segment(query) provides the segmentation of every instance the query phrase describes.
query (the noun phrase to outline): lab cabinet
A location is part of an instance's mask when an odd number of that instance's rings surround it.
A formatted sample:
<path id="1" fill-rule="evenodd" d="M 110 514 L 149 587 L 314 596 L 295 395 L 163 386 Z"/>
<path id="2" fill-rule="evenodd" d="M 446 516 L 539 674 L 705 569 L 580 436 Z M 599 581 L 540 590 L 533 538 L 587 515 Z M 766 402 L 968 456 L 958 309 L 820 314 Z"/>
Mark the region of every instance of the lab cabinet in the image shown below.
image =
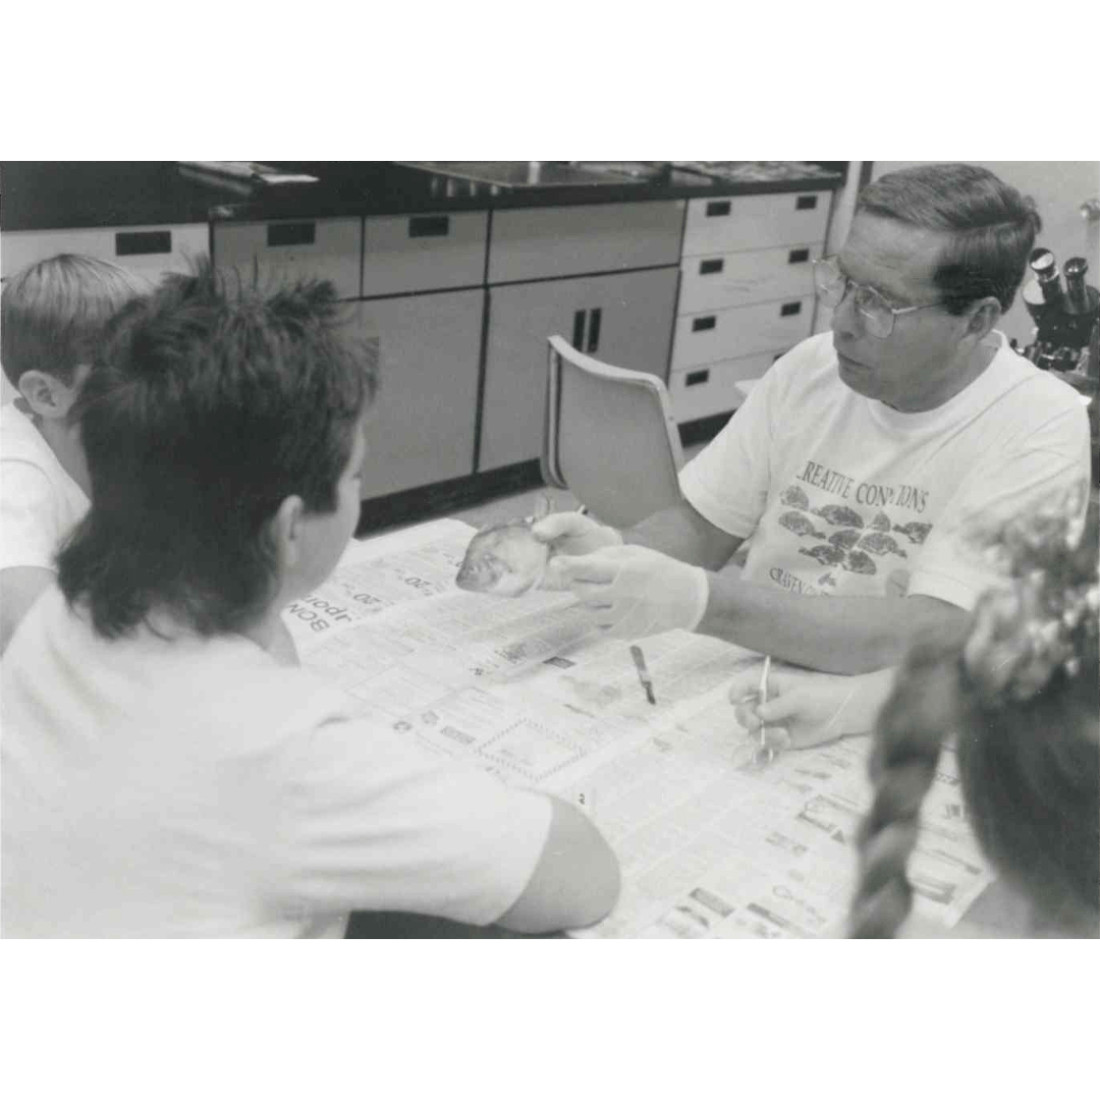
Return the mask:
<path id="1" fill-rule="evenodd" d="M 361 487 L 362 498 L 375 497 L 470 474 L 474 471 L 479 362 L 485 290 L 481 287 L 460 291 L 404 296 L 357 302 L 351 307 L 360 336 L 377 336 L 380 348 L 380 386 L 366 426 L 367 449 Z"/>
<path id="2" fill-rule="evenodd" d="M 215 221 L 211 230 L 211 248 L 213 264 L 217 270 L 234 270 L 248 278 L 256 269 L 262 279 L 295 279 L 309 277 L 331 280 L 340 298 L 351 299 L 359 297 L 361 281 L 363 218 L 358 217 L 334 217 L 317 219 L 254 221 Z"/>
<path id="3" fill-rule="evenodd" d="M 544 429 L 547 367 L 547 337 L 558 333 L 587 353 L 605 362 L 666 377 L 670 336 L 674 318 L 679 271 L 677 266 L 622 273 L 490 287 L 481 430 L 478 470 L 483 471 L 538 458 Z"/>
<path id="4" fill-rule="evenodd" d="M 482 285 L 484 279 L 488 226 L 487 211 L 454 213 L 436 212 L 408 215 L 365 217 L 362 292 L 363 297 Z"/>
<path id="5" fill-rule="evenodd" d="M 209 227 L 203 223 L 4 231 L 0 254 L 0 275 L 6 279 L 34 262 L 65 253 L 87 256 L 111 262 L 156 281 L 166 272 L 185 272 L 191 269 L 196 261 L 208 255 Z"/>
<path id="6" fill-rule="evenodd" d="M 832 198 L 830 190 L 690 199 L 687 205 L 681 260 L 681 282 L 670 367 L 669 390 L 677 422 L 683 423 L 731 411 L 741 403 L 743 392 L 736 383 L 762 376 L 774 360 L 813 332 L 815 306 L 812 263 L 823 255 Z"/>

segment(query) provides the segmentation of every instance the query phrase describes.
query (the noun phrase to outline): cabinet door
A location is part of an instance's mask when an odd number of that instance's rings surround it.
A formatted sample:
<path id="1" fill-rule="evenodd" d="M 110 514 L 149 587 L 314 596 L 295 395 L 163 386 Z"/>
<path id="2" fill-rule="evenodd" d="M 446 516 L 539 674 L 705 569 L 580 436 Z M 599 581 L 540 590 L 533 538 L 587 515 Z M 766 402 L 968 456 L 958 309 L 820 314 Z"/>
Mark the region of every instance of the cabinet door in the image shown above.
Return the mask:
<path id="1" fill-rule="evenodd" d="M 548 337 L 558 333 L 601 361 L 666 377 L 678 279 L 677 267 L 602 276 L 490 287 L 489 321 L 478 470 L 487 470 L 539 457 L 544 427 Z"/>
<path id="2" fill-rule="evenodd" d="M 483 289 L 357 302 L 354 307 L 361 333 L 377 332 L 380 343 L 380 387 L 366 425 L 367 453 L 363 469 L 362 498 L 379 496 L 473 473 L 479 362 L 484 294 Z"/>

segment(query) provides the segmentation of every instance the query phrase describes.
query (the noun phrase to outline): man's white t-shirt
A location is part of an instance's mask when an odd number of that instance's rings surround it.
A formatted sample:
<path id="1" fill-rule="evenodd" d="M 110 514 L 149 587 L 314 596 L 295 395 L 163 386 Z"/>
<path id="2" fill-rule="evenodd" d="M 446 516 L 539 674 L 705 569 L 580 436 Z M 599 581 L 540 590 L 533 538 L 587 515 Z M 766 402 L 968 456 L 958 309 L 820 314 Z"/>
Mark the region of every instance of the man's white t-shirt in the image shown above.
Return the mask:
<path id="1" fill-rule="evenodd" d="M 2 708 L 2 933 L 8 937 L 262 937 L 343 935 L 350 909 L 414 911 L 481 925 L 494 922 L 516 902 L 534 871 L 550 827 L 551 803 L 535 792 L 510 789 L 480 769 L 440 758 L 388 729 L 351 715 L 355 702 L 305 669 L 283 667 L 243 636 L 159 638 L 147 628 L 113 642 L 100 638 L 53 586 L 32 608 L 4 657 Z"/>
<path id="2" fill-rule="evenodd" d="M 975 517 L 1008 516 L 1029 499 L 1086 485 L 1090 467 L 1088 419 L 1075 389 L 1041 371 L 1011 349 L 1000 332 L 992 333 L 997 353 L 981 376 L 943 405 L 927 412 L 903 413 L 854 392 L 840 380 L 831 332 L 809 338 L 774 364 L 720 434 L 680 472 L 683 495 L 704 518 L 734 536 L 751 539 L 743 579 L 805 595 L 886 596 L 929 595 L 968 610 L 997 575 L 963 545 L 969 524 Z M 1081 510 L 1087 506 L 1087 492 L 1080 492 Z"/>
<path id="3" fill-rule="evenodd" d="M 54 569 L 53 557 L 61 541 L 85 514 L 89 506 L 88 497 L 64 468 L 31 420 L 12 403 L 0 409 L 0 569 L 29 566 Z"/>

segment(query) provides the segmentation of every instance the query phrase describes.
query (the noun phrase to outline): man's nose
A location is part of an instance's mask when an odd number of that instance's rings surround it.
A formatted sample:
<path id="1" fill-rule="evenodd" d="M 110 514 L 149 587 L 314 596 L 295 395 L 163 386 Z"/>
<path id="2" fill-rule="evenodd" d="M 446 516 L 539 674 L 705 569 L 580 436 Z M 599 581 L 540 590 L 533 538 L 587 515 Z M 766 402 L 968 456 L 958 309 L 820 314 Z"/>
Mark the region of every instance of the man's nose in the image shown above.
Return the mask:
<path id="1" fill-rule="evenodd" d="M 855 294 L 851 292 L 851 287 L 848 287 L 839 303 L 832 310 L 830 325 L 832 332 L 836 335 L 856 337 L 862 334 L 862 328 L 858 312 L 855 308 L 854 302 Z"/>

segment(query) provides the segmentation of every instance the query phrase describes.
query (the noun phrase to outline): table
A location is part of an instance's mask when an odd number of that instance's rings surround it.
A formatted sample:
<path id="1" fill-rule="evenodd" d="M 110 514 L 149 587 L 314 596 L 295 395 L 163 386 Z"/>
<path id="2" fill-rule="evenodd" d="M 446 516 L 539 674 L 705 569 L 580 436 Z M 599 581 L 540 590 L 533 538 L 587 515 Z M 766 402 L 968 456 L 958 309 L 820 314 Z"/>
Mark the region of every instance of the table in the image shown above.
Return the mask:
<path id="1" fill-rule="evenodd" d="M 357 699 L 362 713 L 442 755 L 473 760 L 508 783 L 541 789 L 573 802 L 594 819 L 620 858 L 624 892 L 615 910 L 594 928 L 568 933 L 577 938 L 794 938 L 842 936 L 855 877 L 854 831 L 871 801 L 866 765 L 869 737 L 854 737 L 786 755 L 763 767 L 753 761 L 753 747 L 735 721 L 725 688 L 734 673 L 760 663 L 760 655 L 711 638 L 675 631 L 642 641 L 657 697 L 650 705 L 625 643 L 594 636 L 569 594 L 538 592 L 514 599 L 460 592 L 452 582 L 474 528 L 457 521 L 441 520 L 351 545 L 332 577 L 318 591 L 290 605 L 284 616 L 297 640 L 303 663 L 334 679 Z M 953 753 L 946 750 L 924 807 L 922 836 L 908 870 L 916 891 L 914 911 L 924 927 L 942 931 L 957 923 L 993 879 L 965 820 Z M 356 914 L 351 935 L 469 937 L 484 932 L 427 918 Z"/>

